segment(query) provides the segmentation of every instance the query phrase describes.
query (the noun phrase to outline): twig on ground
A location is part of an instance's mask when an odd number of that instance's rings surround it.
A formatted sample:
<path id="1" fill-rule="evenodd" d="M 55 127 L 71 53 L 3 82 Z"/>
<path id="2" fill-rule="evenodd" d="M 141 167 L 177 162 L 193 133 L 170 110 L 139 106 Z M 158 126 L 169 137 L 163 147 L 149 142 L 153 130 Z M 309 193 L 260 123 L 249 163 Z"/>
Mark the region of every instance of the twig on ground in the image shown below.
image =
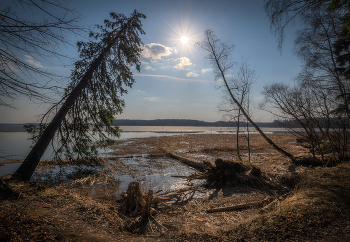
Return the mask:
<path id="1" fill-rule="evenodd" d="M 243 209 L 260 206 L 267 204 L 276 199 L 275 197 L 267 197 L 262 201 L 250 203 L 237 205 L 233 206 L 223 207 L 215 208 L 206 210 L 207 213 L 222 212 L 227 211 L 231 211 Z"/>

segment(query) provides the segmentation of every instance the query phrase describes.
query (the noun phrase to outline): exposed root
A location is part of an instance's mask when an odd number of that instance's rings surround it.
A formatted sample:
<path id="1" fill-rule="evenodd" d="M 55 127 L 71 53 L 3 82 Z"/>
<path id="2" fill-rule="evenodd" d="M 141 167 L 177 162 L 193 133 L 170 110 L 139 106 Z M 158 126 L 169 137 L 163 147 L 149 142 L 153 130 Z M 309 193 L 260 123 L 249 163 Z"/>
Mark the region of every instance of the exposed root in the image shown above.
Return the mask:
<path id="1" fill-rule="evenodd" d="M 263 176 L 261 170 L 249 164 L 244 164 L 240 162 L 236 162 L 227 160 L 217 159 L 213 165 L 209 162 L 204 162 L 203 165 L 205 167 L 205 171 L 197 174 L 192 174 L 188 176 L 171 176 L 186 179 L 189 181 L 196 179 L 204 179 L 207 181 L 203 186 L 207 188 L 215 188 L 228 186 L 243 185 L 254 187 L 277 187 L 267 177 Z"/>

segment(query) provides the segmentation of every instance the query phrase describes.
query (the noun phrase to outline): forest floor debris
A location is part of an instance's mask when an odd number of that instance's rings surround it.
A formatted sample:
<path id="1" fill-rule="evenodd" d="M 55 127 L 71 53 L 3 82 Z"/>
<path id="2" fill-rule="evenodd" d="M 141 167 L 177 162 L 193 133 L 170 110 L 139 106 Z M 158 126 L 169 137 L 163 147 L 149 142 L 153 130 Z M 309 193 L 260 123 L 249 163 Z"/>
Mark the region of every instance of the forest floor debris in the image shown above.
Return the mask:
<path id="1" fill-rule="evenodd" d="M 160 203 L 154 211 L 150 211 L 152 221 L 143 235 L 132 234 L 127 231 L 125 224 L 127 220 L 119 210 L 120 205 L 113 193 L 113 178 L 102 173 L 88 174 L 84 177 L 79 177 L 68 183 L 48 186 L 38 183 L 8 182 L 4 177 L 3 181 L 20 195 L 11 197 L 6 188 L 0 187 L 0 236 L 6 241 L 17 241 L 27 239 L 37 241 L 48 240 L 71 241 L 189 241 L 280 241 L 292 240 L 307 241 L 316 241 L 324 239 L 349 239 L 345 233 L 350 234 L 349 211 L 350 167 L 347 163 L 331 168 L 314 168 L 297 166 L 279 155 L 258 136 L 252 135 L 252 157 L 248 167 L 256 167 L 263 175 L 284 186 L 284 192 L 270 187 L 256 187 L 242 184 L 233 186 L 224 186 L 213 189 L 207 197 L 200 199 L 187 199 L 197 187 L 188 186 L 188 191 L 154 191 L 154 198 L 158 197 Z M 217 159 L 230 160 L 235 159 L 235 136 L 224 134 L 189 134 L 182 135 L 132 139 L 127 145 L 123 145 L 123 141 L 118 141 L 113 156 L 118 162 L 119 156 L 132 156 L 165 157 L 169 153 L 197 162 L 207 162 L 214 164 Z M 307 150 L 296 143 L 294 137 L 286 134 L 273 134 L 271 138 L 294 155 L 306 154 Z M 107 193 L 95 199 L 91 198 L 83 188 L 103 181 L 111 185 Z M 164 195 L 184 196 L 170 206 L 162 205 Z M 249 206 L 239 210 L 207 213 L 209 209 L 236 207 L 241 205 Z M 244 154 L 245 146 L 241 143 L 241 153 Z M 291 191 L 284 197 L 285 191 Z M 154 165 L 160 165 L 156 161 Z"/>

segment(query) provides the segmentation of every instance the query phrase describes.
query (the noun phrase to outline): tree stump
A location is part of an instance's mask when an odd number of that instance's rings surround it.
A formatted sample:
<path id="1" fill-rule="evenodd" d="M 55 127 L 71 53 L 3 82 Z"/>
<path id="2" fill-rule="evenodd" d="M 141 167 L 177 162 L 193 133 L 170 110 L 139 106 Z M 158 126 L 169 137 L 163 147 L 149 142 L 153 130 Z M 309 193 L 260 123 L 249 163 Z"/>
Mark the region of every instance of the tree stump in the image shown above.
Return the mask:
<path id="1" fill-rule="evenodd" d="M 128 223 L 125 228 L 129 231 L 133 233 L 141 233 L 146 227 L 151 216 L 151 207 L 153 196 L 153 192 L 151 189 L 146 195 L 141 191 L 139 182 L 130 182 L 125 196 L 122 200 L 119 207 L 119 212 L 127 216 L 132 220 Z"/>
<path id="2" fill-rule="evenodd" d="M 143 210 L 146 204 L 145 200 L 143 199 L 144 195 L 142 191 L 140 190 L 140 186 L 139 182 L 130 182 L 128 186 L 128 188 L 126 192 L 126 195 L 120 204 L 119 209 L 120 213 L 124 214 L 125 215 L 130 215 L 134 217 L 140 214 Z"/>

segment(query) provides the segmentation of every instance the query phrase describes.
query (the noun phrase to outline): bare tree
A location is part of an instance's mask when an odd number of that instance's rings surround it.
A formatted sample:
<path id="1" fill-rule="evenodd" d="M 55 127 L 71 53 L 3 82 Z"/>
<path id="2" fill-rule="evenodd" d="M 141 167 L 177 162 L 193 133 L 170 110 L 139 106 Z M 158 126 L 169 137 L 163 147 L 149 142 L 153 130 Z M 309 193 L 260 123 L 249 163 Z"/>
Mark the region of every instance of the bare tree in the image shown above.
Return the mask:
<path id="1" fill-rule="evenodd" d="M 333 95 L 339 96 L 341 101 L 345 107 L 345 112 L 349 118 L 350 116 L 350 112 L 348 100 L 345 96 L 350 90 L 349 82 L 339 71 L 339 66 L 337 62 L 337 58 L 334 52 L 334 43 L 340 38 L 342 30 L 342 15 L 335 11 L 331 13 L 321 6 L 313 11 L 304 15 L 303 20 L 306 26 L 306 27 L 297 32 L 297 37 L 295 41 L 295 46 L 294 51 L 299 58 L 304 62 L 303 69 L 299 76 L 302 77 L 304 72 L 306 76 L 305 80 L 312 81 L 314 80 L 324 88 L 331 90 Z"/>
<path id="2" fill-rule="evenodd" d="M 37 141 L 29 154 L 12 177 L 30 181 L 30 179 L 44 152 L 56 134 L 60 142 L 59 152 L 64 150 L 70 158 L 73 152 L 87 156 L 91 155 L 88 149 L 92 149 L 92 154 L 96 153 L 96 147 L 92 142 L 93 136 L 90 132 L 96 133 L 100 136 L 100 140 L 104 143 L 111 141 L 103 131 L 106 131 L 109 135 L 118 136 L 119 132 L 119 128 L 111 126 L 114 120 L 114 116 L 122 111 L 123 103 L 119 96 L 127 92 L 123 85 L 131 87 L 135 80 L 129 67 L 134 66 L 140 72 L 140 56 L 142 43 L 139 35 L 144 33 L 142 26 L 141 21 L 145 16 L 135 10 L 128 19 L 124 14 L 110 13 L 113 21 L 105 20 L 105 26 L 99 25 L 100 32 L 89 34 L 92 38 L 100 41 L 80 42 L 78 44 L 81 59 L 75 63 L 75 69 L 72 73 L 72 83 L 67 87 L 65 95 L 59 104 L 63 103 L 48 126 L 44 125 L 33 131 L 38 137 Z"/>
<path id="3" fill-rule="evenodd" d="M 217 79 L 222 79 L 231 99 L 240 110 L 243 115 L 253 126 L 262 136 L 263 138 L 279 152 L 285 156 L 289 158 L 294 159 L 293 155 L 292 155 L 279 147 L 265 135 L 265 134 L 255 123 L 251 118 L 235 96 L 232 91 L 232 86 L 231 88 L 228 82 L 226 76 L 233 65 L 230 59 L 233 46 L 226 42 L 222 42 L 217 38 L 212 30 L 206 30 L 204 34 L 204 40 L 196 44 L 210 54 L 206 57 L 211 63 L 214 69 L 215 74 Z"/>
<path id="4" fill-rule="evenodd" d="M 284 32 L 287 26 L 291 24 L 295 24 L 297 21 L 300 25 L 304 25 L 303 18 L 316 10 L 321 7 L 328 12 L 334 12 L 338 11 L 342 12 L 343 17 L 349 10 L 349 0 L 288 0 L 265 0 L 264 8 L 266 13 L 270 20 L 271 28 L 276 36 L 278 41 L 278 48 L 281 50 L 284 39 Z M 343 21 L 349 21 L 348 19 Z"/>
<path id="5" fill-rule="evenodd" d="M 47 82 L 59 76 L 45 70 L 39 66 L 28 62 L 23 59 L 25 54 L 31 61 L 41 59 L 47 61 L 52 58 L 61 60 L 67 58 L 62 52 L 61 46 L 73 44 L 66 39 L 66 33 L 81 34 L 84 29 L 77 25 L 78 15 L 75 11 L 68 7 L 69 3 L 64 0 L 57 1 L 49 0 L 14 0 L 1 3 L 0 8 L 0 105 L 11 107 L 11 104 L 4 99 L 10 98 L 11 99 L 21 95 L 31 98 L 47 100 L 50 99 L 40 91 L 55 88 L 51 85 L 48 85 Z M 45 79 L 46 83 L 39 81 L 41 79 Z"/>
<path id="6" fill-rule="evenodd" d="M 295 24 L 296 21 L 300 21 L 301 18 L 306 14 L 313 11 L 313 9 L 321 4 L 321 3 L 315 1 L 299 0 L 265 0 L 264 8 L 266 13 L 270 20 L 271 25 L 271 29 L 274 33 L 277 38 L 279 50 L 282 50 L 282 45 L 284 41 L 284 33 L 287 26 L 291 24 Z"/>
<path id="7" fill-rule="evenodd" d="M 294 87 L 290 87 L 284 84 L 278 83 L 264 87 L 265 100 L 262 107 L 276 115 L 280 124 L 286 128 L 297 137 L 304 142 L 304 146 L 309 148 L 314 158 L 319 154 L 323 165 L 326 166 L 330 159 L 325 159 L 325 154 L 332 153 L 332 161 L 338 161 L 344 159 L 347 154 L 347 149 L 349 136 L 348 127 L 349 123 L 347 118 L 340 114 L 331 111 L 337 106 L 336 98 L 329 89 L 322 88 L 322 86 L 314 81 L 300 79 Z"/>
<path id="8" fill-rule="evenodd" d="M 345 76 L 340 73 L 336 55 L 334 53 L 334 44 L 341 36 L 343 27 L 342 14 L 337 11 L 329 12 L 325 6 L 321 5 L 319 7 L 303 14 L 302 19 L 305 26 L 302 30 L 298 31 L 294 51 L 303 63 L 303 67 L 297 78 L 297 83 L 295 87 L 291 87 L 281 84 L 274 84 L 265 87 L 265 103 L 270 106 L 269 110 L 279 116 L 283 124 L 288 126 L 292 132 L 305 138 L 310 144 L 310 150 L 315 158 L 316 156 L 316 149 L 325 165 L 324 153 L 330 150 L 335 160 L 340 160 L 346 157 L 348 133 L 349 107 L 349 100 L 345 95 L 350 92 L 350 85 Z M 334 112 L 339 107 L 339 99 L 343 107 L 343 112 Z M 297 133 L 296 128 L 302 128 Z"/>
<path id="9" fill-rule="evenodd" d="M 323 44 L 327 51 L 331 50 L 333 55 L 331 58 L 328 54 L 329 59 L 328 66 L 333 65 L 333 70 L 335 70 L 337 75 L 345 77 L 345 79 L 349 79 L 350 73 L 350 53 L 349 49 L 350 45 L 350 1 L 348 0 L 289 0 L 265 0 L 265 9 L 266 13 L 270 19 L 271 27 L 277 37 L 279 45 L 279 49 L 281 49 L 284 37 L 284 29 L 292 22 L 298 21 L 301 26 L 308 28 L 315 28 L 322 32 L 325 41 Z M 346 112 L 349 118 L 350 92 L 342 87 L 338 81 L 339 98 L 340 102 L 335 111 Z M 315 36 L 304 36 L 311 40 L 321 37 L 317 31 L 314 31 Z M 327 19 L 334 22 L 329 23 L 324 19 Z M 303 40 L 299 32 L 299 39 Z M 309 54 L 309 58 L 316 57 Z M 328 28 L 322 30 L 322 26 Z M 318 18 L 313 17 L 316 14 Z M 318 40 L 318 44 L 322 43 Z M 305 53 L 301 54 L 305 57 Z"/>
<path id="10" fill-rule="evenodd" d="M 251 116 L 251 86 L 257 79 L 256 75 L 255 70 L 251 69 L 246 58 L 242 58 L 242 59 L 237 72 L 232 78 L 227 79 L 231 88 L 231 92 L 235 95 L 240 104 L 246 111 L 249 116 Z M 241 113 L 241 109 L 237 106 L 230 96 L 226 89 L 223 90 L 226 90 L 223 104 L 221 105 L 220 110 L 223 114 L 223 117 L 231 122 L 233 120 L 236 124 L 236 148 L 237 156 L 240 161 L 243 161 L 240 154 L 240 136 L 243 136 L 247 140 L 248 156 L 248 161 L 250 161 L 251 154 L 250 149 L 250 138 L 249 123 Z M 241 135 L 241 125 L 246 127 L 242 127 L 245 132 Z"/>

